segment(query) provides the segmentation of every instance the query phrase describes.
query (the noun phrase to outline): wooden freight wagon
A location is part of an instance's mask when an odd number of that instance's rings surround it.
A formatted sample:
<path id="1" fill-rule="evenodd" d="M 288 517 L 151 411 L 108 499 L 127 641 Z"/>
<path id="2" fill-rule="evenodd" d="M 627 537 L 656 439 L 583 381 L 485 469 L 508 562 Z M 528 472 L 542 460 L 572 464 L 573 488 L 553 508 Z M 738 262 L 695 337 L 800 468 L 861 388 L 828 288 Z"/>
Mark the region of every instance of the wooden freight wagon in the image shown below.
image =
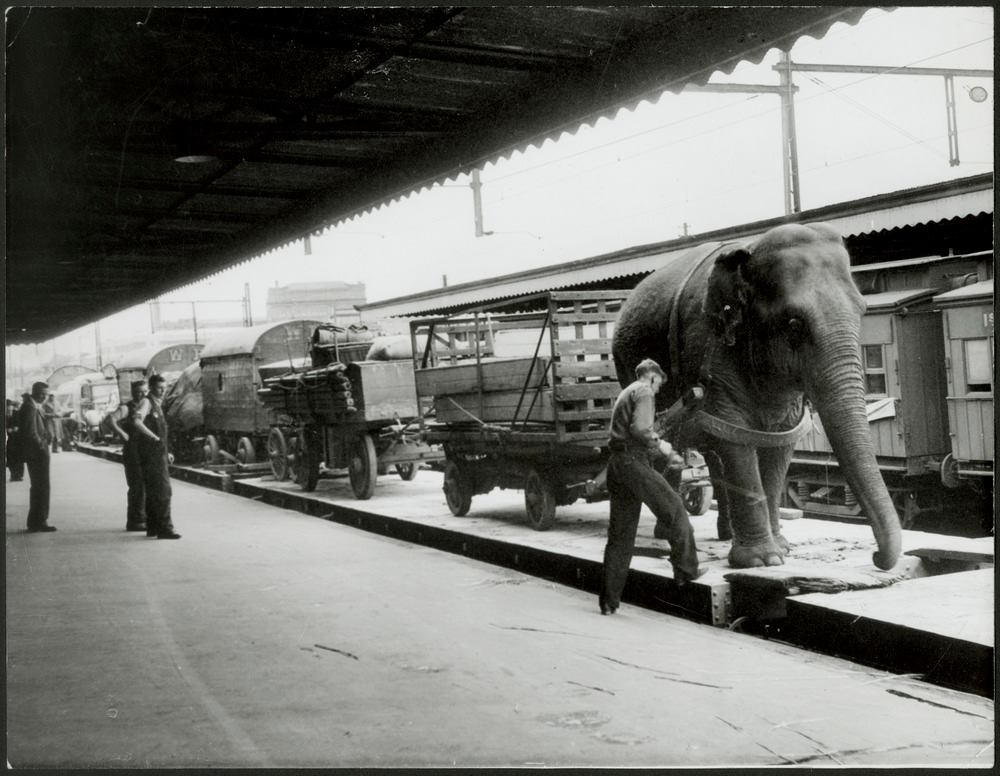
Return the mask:
<path id="1" fill-rule="evenodd" d="M 157 373 L 166 379 L 168 387 L 178 378 L 185 368 L 198 360 L 204 344 L 194 343 L 180 343 L 172 345 L 137 349 L 122 356 L 115 364 L 119 394 L 123 401 L 128 401 L 131 395 L 130 386 L 133 381 L 147 379 Z"/>
<path id="2" fill-rule="evenodd" d="M 329 360 L 329 352 L 318 352 L 314 349 L 310 367 L 297 371 L 289 371 L 266 378 L 260 396 L 277 422 L 268 433 L 268 453 L 274 478 L 284 481 L 291 473 L 303 490 L 314 490 L 322 473 L 342 469 L 347 470 L 354 495 L 359 499 L 369 499 L 374 493 L 378 476 L 393 466 L 400 477 L 408 481 L 414 479 L 421 464 L 442 459 L 442 453 L 419 438 L 419 411 L 415 390 L 412 360 L 369 361 L 358 360 L 347 363 Z"/>
<path id="3" fill-rule="evenodd" d="M 205 464 L 219 464 L 226 458 L 245 464 L 255 463 L 261 456 L 273 422 L 268 410 L 257 394 L 263 385 L 260 367 L 283 360 L 290 364 L 308 355 L 310 338 L 319 322 L 311 320 L 293 320 L 237 329 L 215 337 L 206 344 L 200 355 L 204 430 L 203 447 Z"/>
<path id="4" fill-rule="evenodd" d="M 581 496 L 593 500 L 601 497 L 600 480 L 607 463 L 611 413 L 620 389 L 611 353 L 613 326 L 628 291 L 593 290 L 589 291 L 551 291 L 468 310 L 453 316 L 412 321 L 418 401 L 433 404 L 432 421 L 425 422 L 426 441 L 443 445 L 445 453 L 444 490 L 449 509 L 456 515 L 468 514 L 473 497 L 498 487 L 524 490 L 528 523 L 538 531 L 553 525 L 556 506 L 571 504 Z M 709 487 L 704 465 L 689 471 L 682 493 Z"/>
<path id="5" fill-rule="evenodd" d="M 992 493 L 995 453 L 994 384 L 995 348 L 994 329 L 994 297 L 993 280 L 986 280 L 938 295 L 933 299 L 944 318 L 944 342 L 947 360 L 947 403 L 950 428 L 950 449 L 942 467 L 945 484 L 954 487 L 963 479 Z"/>

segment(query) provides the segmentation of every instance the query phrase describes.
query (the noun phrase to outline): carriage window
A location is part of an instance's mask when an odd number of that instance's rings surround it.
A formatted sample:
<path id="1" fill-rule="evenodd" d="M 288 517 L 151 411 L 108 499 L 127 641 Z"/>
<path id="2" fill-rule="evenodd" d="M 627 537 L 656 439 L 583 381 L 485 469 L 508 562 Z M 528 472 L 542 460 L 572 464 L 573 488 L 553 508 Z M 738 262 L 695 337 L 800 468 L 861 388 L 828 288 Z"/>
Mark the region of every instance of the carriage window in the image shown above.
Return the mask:
<path id="1" fill-rule="evenodd" d="M 966 388 L 967 392 L 991 392 L 992 363 L 990 344 L 988 338 L 964 340 L 965 372 Z"/>
<path id="2" fill-rule="evenodd" d="M 223 377 L 222 373 L 219 373 L 217 383 L 218 381 L 218 390 L 222 392 L 223 386 Z"/>
<path id="3" fill-rule="evenodd" d="M 879 345 L 863 345 L 862 350 L 863 362 L 865 377 L 866 395 L 887 395 L 887 384 L 884 364 L 883 347 Z"/>

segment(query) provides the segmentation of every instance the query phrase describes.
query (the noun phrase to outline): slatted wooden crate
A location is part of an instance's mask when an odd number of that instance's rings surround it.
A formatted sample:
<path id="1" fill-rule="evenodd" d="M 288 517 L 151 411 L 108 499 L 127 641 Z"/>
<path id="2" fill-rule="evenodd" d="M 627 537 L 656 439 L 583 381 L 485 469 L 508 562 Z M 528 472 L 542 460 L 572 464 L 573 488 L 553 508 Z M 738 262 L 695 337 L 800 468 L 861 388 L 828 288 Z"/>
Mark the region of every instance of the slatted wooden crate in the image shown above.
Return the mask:
<path id="1" fill-rule="evenodd" d="M 549 324 L 551 335 L 553 360 L 551 374 L 555 412 L 555 433 L 558 441 L 587 442 L 604 442 L 609 438 L 611 415 L 615 399 L 620 391 L 612 356 L 612 336 L 620 305 L 629 292 L 620 290 L 606 291 L 586 291 L 550 292 L 549 297 Z"/>
<path id="2" fill-rule="evenodd" d="M 489 330 L 498 345 L 505 334 L 517 332 L 525 335 L 516 343 L 521 350 L 543 355 L 503 359 L 451 360 L 451 366 L 417 369 L 417 387 L 421 396 L 433 395 L 437 421 L 443 423 L 472 423 L 478 421 L 494 424 L 548 424 L 548 428 L 533 427 L 535 431 L 553 436 L 553 441 L 591 444 L 605 442 L 609 436 L 611 411 L 620 389 L 611 354 L 613 329 L 622 301 L 629 295 L 626 290 L 549 292 L 506 303 L 517 312 L 484 316 L 473 324 L 467 319 L 438 319 L 413 323 L 417 334 L 463 325 L 464 330 Z"/>

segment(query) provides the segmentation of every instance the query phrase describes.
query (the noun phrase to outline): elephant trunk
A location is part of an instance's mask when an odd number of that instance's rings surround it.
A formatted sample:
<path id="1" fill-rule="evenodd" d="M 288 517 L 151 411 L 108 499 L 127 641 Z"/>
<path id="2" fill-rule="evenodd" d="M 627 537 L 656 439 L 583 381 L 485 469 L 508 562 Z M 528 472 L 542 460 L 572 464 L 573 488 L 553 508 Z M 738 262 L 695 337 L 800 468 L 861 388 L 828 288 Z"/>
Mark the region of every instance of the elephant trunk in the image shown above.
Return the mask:
<path id="1" fill-rule="evenodd" d="M 825 341 L 824 353 L 815 361 L 807 382 L 807 390 L 818 410 L 825 430 L 847 481 L 856 494 L 865 514 L 869 518 L 879 550 L 873 555 L 873 562 L 879 569 L 890 569 L 897 563 L 901 550 L 901 527 L 897 513 L 878 468 L 865 407 L 865 395 L 859 351 L 857 325 L 838 326 L 839 332 Z"/>

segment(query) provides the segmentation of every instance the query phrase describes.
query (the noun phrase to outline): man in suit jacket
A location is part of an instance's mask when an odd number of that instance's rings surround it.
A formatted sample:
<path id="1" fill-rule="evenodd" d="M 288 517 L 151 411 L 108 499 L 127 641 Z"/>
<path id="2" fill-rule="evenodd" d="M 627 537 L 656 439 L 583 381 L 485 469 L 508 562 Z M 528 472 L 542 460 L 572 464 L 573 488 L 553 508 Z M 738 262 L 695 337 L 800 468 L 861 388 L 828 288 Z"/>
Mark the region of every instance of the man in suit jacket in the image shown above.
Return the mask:
<path id="1" fill-rule="evenodd" d="M 52 442 L 51 433 L 43 409 L 48 393 L 48 385 L 43 382 L 35 382 L 32 386 L 31 394 L 18 410 L 17 423 L 21 456 L 26 464 L 30 480 L 30 503 L 26 529 L 31 533 L 56 531 L 56 527 L 48 524 L 50 497 L 50 446 Z"/>

